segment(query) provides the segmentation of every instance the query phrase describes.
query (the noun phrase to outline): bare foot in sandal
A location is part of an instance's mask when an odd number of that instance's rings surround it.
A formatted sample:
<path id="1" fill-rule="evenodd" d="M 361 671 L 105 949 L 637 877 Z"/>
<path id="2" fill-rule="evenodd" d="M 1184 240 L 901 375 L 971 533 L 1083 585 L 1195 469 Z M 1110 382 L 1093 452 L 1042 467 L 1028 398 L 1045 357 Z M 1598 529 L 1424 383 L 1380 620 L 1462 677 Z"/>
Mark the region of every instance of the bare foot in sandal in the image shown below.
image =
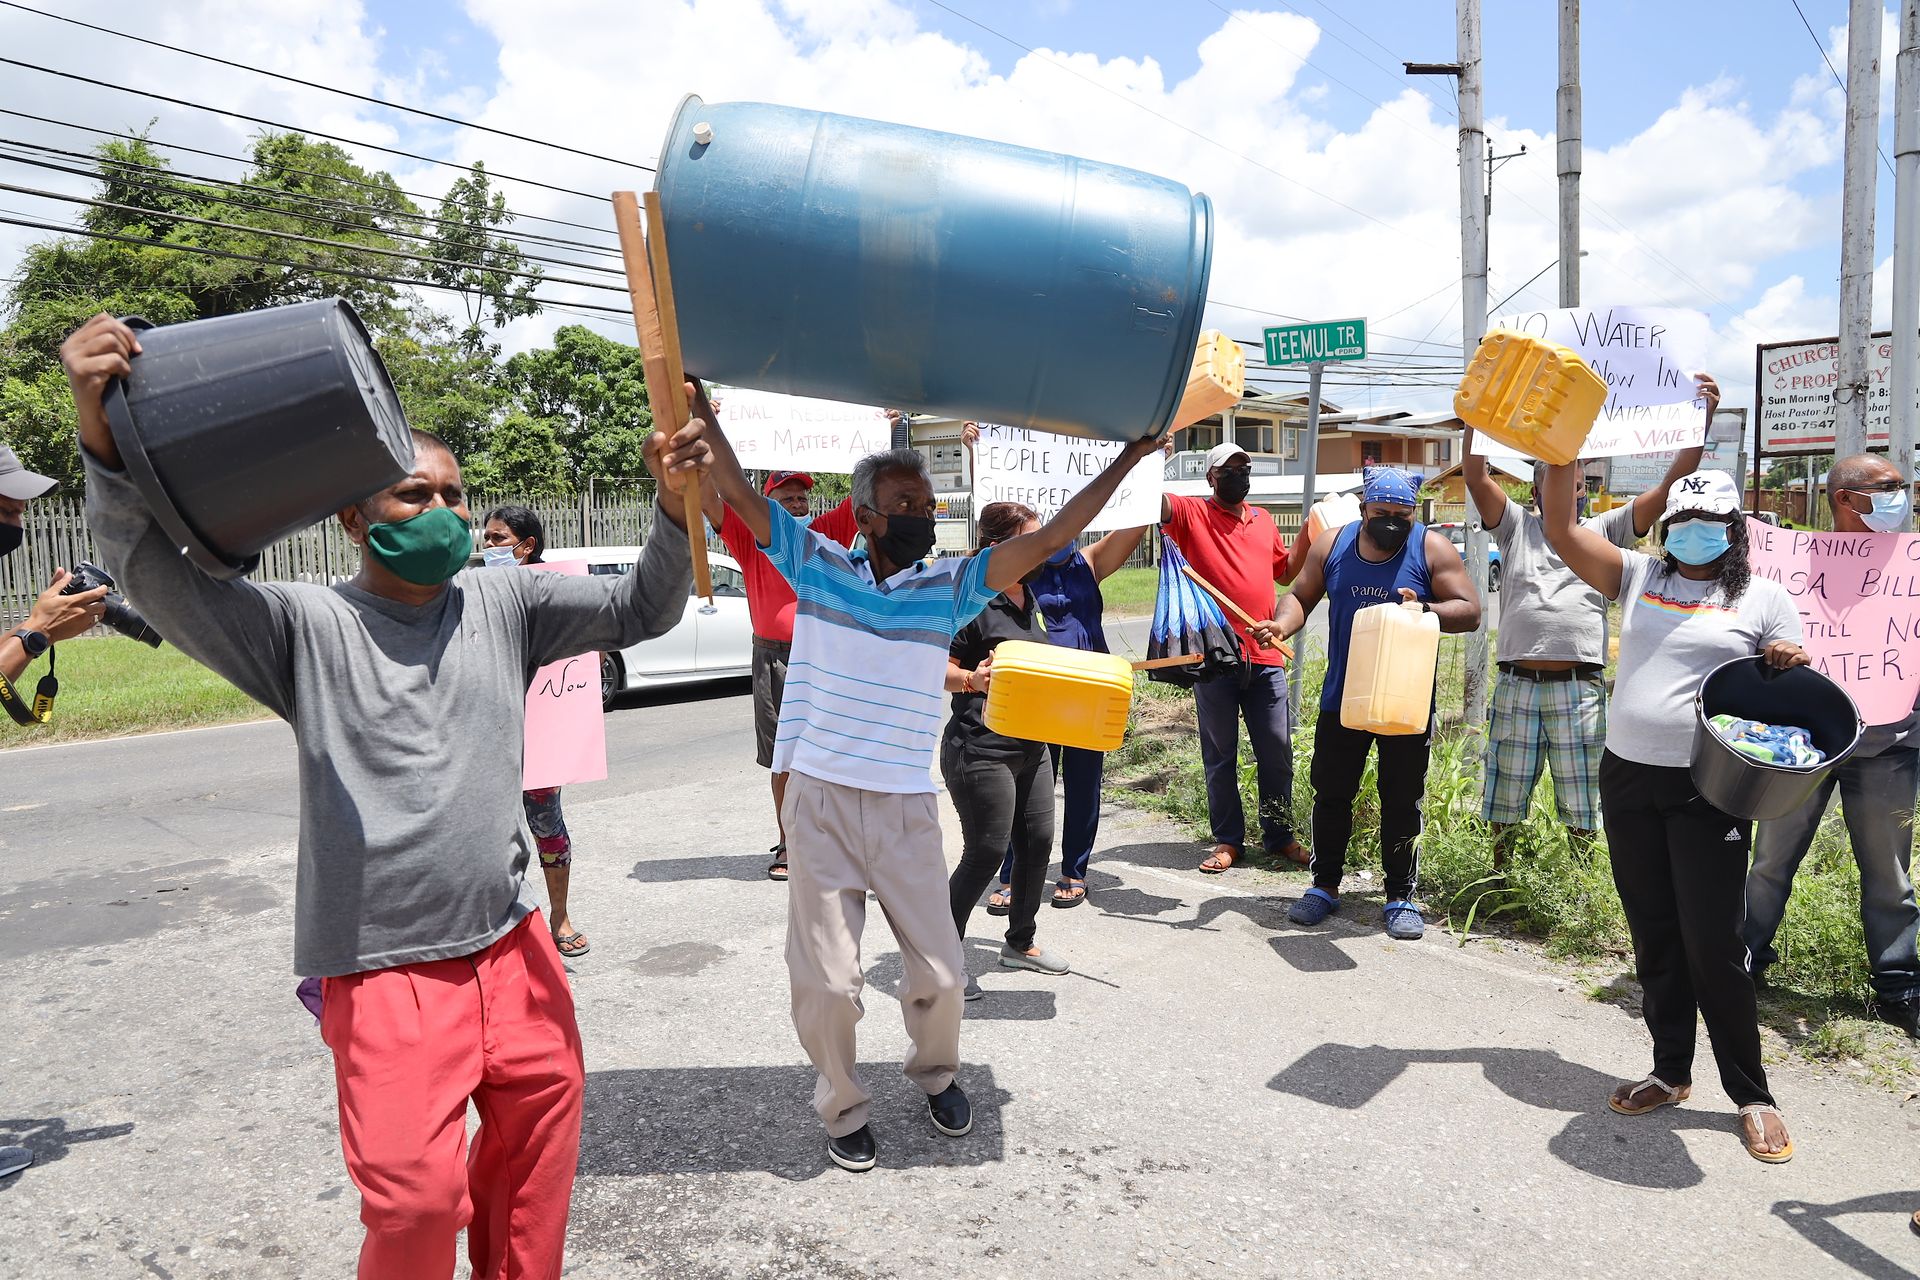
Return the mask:
<path id="1" fill-rule="evenodd" d="M 1765 1104 L 1748 1104 L 1739 1109 L 1746 1149 L 1755 1159 L 1768 1163 L 1783 1163 L 1792 1158 L 1794 1147 L 1786 1128 L 1783 1115 L 1775 1107 Z"/>
<path id="2" fill-rule="evenodd" d="M 1222 843 L 1214 845 L 1208 857 L 1197 867 L 1200 872 L 1211 874 L 1218 874 L 1230 869 L 1234 866 L 1239 856 L 1239 849 L 1232 845 Z"/>
<path id="3" fill-rule="evenodd" d="M 1646 1114 L 1663 1106 L 1677 1104 L 1690 1097 L 1690 1084 L 1671 1086 L 1657 1077 L 1651 1075 L 1637 1082 L 1623 1083 L 1614 1090 L 1607 1101 L 1610 1109 L 1622 1115 L 1635 1116 Z"/>

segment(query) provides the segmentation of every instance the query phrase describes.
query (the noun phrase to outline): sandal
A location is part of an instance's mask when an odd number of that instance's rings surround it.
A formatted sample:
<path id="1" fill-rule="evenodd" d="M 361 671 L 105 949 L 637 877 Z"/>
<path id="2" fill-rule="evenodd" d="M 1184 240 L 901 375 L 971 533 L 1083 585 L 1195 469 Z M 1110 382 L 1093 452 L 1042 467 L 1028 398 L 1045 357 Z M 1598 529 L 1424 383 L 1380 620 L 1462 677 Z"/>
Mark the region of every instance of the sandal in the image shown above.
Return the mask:
<path id="1" fill-rule="evenodd" d="M 989 915 L 1003 917 L 1010 914 L 1012 899 L 1010 886 L 1003 885 L 989 896 L 986 909 Z"/>
<path id="2" fill-rule="evenodd" d="M 1739 1108 L 1742 1125 L 1743 1138 L 1748 1152 L 1754 1159 L 1771 1164 L 1780 1164 L 1789 1161 L 1794 1153 L 1794 1146 L 1790 1136 L 1785 1136 L 1784 1115 L 1775 1107 L 1768 1104 L 1747 1104 Z M 1780 1118 L 1782 1135 L 1786 1137 L 1785 1145 L 1778 1151 L 1768 1152 L 1760 1144 L 1765 1138 L 1765 1123 L 1763 1117 L 1769 1114 Z M 1755 1118 L 1755 1123 L 1750 1127 L 1747 1122 L 1750 1117 Z"/>
<path id="3" fill-rule="evenodd" d="M 1656 1076 L 1650 1075 L 1639 1082 L 1618 1088 L 1609 1096 L 1608 1107 L 1617 1113 L 1629 1116 L 1644 1115 L 1664 1106 L 1677 1104 L 1689 1098 L 1691 1091 L 1690 1085 L 1670 1086 Z M 1647 1091 L 1658 1091 L 1660 1096 L 1649 1102 L 1637 1103 L 1633 1101 Z"/>
<path id="4" fill-rule="evenodd" d="M 783 882 L 789 880 L 789 869 L 787 859 L 787 848 L 784 842 L 771 847 L 769 851 L 774 855 L 774 859 L 767 868 L 767 877 L 771 880 Z"/>
<path id="5" fill-rule="evenodd" d="M 1056 885 L 1052 899 L 1052 907 L 1064 909 L 1075 907 L 1085 900 L 1088 892 L 1085 880 L 1063 877 Z"/>
<path id="6" fill-rule="evenodd" d="M 1219 874 L 1232 868 L 1238 860 L 1239 852 L 1233 845 L 1220 844 L 1215 846 L 1206 859 L 1199 865 L 1198 870 L 1208 874 Z"/>
<path id="7" fill-rule="evenodd" d="M 557 949 L 564 958 L 572 959 L 587 955 L 590 950 L 590 944 L 583 934 L 575 933 L 556 934 L 554 938 Z"/>

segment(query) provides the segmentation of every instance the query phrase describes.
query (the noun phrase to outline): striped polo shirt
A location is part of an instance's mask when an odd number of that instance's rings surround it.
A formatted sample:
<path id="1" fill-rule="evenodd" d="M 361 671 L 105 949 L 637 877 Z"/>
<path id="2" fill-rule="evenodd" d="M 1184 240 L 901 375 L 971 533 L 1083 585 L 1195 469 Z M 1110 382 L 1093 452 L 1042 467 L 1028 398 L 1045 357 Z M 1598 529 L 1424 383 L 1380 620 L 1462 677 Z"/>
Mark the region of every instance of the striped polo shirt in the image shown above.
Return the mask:
<path id="1" fill-rule="evenodd" d="M 771 767 L 858 789 L 901 794 L 933 792 L 931 768 L 945 709 L 944 685 L 950 642 L 997 594 L 985 584 L 990 551 L 908 567 L 879 584 L 865 552 L 853 552 L 810 531 L 770 499 L 767 559 L 793 586 L 797 602 L 792 645 Z"/>

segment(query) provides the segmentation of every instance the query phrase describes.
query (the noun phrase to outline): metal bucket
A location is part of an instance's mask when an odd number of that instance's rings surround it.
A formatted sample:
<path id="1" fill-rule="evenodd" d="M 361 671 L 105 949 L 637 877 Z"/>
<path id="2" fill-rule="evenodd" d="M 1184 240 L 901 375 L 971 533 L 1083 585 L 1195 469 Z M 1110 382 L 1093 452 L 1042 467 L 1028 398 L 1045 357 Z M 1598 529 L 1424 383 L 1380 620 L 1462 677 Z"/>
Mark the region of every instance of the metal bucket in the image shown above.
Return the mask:
<path id="1" fill-rule="evenodd" d="M 1721 664 L 1704 679 L 1695 698 L 1696 719 L 1690 775 L 1701 795 L 1727 814 L 1747 821 L 1782 818 L 1805 803 L 1835 767 L 1855 751 L 1865 726 L 1855 704 L 1839 684 L 1808 666 L 1776 671 L 1760 657 L 1745 657 Z M 1735 750 L 1714 733 L 1708 720 L 1722 713 L 1746 719 L 1805 728 L 1826 759 L 1811 769 L 1768 764 Z"/>
<path id="2" fill-rule="evenodd" d="M 1212 205 L 1176 182 L 1119 167 L 1031 149 L 875 121 L 758 103 L 707 104 L 691 95 L 680 106 L 661 152 L 656 186 L 661 198 L 685 368 L 708 380 L 795 395 L 888 406 L 1090 437 L 1130 440 L 1164 430 L 1173 417 L 1195 358 L 1211 260 Z"/>

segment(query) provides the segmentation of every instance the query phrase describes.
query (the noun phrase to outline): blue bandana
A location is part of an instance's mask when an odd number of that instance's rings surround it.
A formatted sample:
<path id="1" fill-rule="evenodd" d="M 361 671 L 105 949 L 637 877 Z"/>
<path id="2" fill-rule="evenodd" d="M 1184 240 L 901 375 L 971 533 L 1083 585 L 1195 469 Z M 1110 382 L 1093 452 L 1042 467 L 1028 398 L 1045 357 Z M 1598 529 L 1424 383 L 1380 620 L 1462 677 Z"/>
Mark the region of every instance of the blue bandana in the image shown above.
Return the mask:
<path id="1" fill-rule="evenodd" d="M 1417 505 L 1417 484 L 1409 474 L 1397 468 L 1385 467 L 1373 467 L 1366 470 L 1363 503 L 1383 503 L 1408 506 Z"/>

